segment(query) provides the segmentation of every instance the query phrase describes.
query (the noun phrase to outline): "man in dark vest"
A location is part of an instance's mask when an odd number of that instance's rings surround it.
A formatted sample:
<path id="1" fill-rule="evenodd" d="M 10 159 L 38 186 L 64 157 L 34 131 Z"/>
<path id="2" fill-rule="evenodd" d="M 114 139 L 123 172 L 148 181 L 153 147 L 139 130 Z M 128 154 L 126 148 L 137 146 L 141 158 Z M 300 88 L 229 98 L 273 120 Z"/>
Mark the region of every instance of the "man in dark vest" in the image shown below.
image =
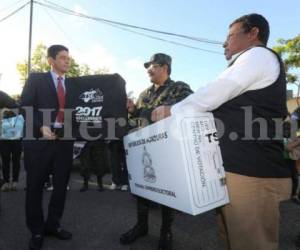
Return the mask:
<path id="1" fill-rule="evenodd" d="M 26 132 L 32 125 L 33 138 L 26 138 L 30 136 L 28 134 L 24 139 L 24 162 L 27 175 L 26 194 L 26 220 L 27 226 L 32 234 L 29 244 L 29 250 L 38 250 L 42 248 L 44 236 L 53 236 L 61 240 L 68 240 L 72 238 L 72 234 L 61 227 L 60 220 L 63 214 L 66 196 L 66 192 L 72 166 L 73 156 L 73 142 L 68 140 L 62 140 L 58 139 L 63 136 L 65 121 L 66 98 L 70 90 L 70 82 L 65 76 L 69 68 L 70 62 L 68 49 L 64 46 L 60 45 L 54 45 L 48 48 L 48 61 L 51 66 L 51 71 L 46 73 L 31 73 L 24 87 L 21 97 L 21 105 L 24 110 L 28 108 L 34 111 L 31 118 L 26 111 Z M 53 190 L 48 208 L 48 214 L 45 221 L 44 217 L 42 205 L 43 190 L 44 184 L 51 172 L 53 175 Z M 46 116 L 50 111 L 50 117 Z"/>
<path id="2" fill-rule="evenodd" d="M 224 45 L 226 58 L 229 63 L 228 68 L 217 78 L 182 101 L 170 107 L 158 107 L 153 113 L 153 118 L 157 120 L 169 115 L 179 113 L 212 111 L 215 116 L 220 139 L 220 145 L 225 168 L 227 185 L 230 199 L 230 203 L 220 209 L 219 217 L 222 235 L 232 250 L 274 250 L 278 249 L 279 207 L 280 201 L 289 198 L 291 186 L 290 173 L 284 162 L 282 138 L 276 131 L 282 130 L 282 121 L 287 114 L 286 101 L 286 83 L 284 67 L 282 61 L 276 53 L 266 47 L 269 35 L 269 24 L 263 16 L 256 14 L 248 14 L 237 19 L 229 26 L 229 33 Z"/>

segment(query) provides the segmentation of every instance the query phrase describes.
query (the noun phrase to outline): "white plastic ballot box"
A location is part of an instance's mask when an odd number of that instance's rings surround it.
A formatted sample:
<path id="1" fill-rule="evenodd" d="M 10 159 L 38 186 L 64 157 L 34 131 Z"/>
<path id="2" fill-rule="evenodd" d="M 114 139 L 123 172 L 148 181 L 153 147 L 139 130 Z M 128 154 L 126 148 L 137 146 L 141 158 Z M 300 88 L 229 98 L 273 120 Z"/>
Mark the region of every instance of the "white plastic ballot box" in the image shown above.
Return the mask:
<path id="1" fill-rule="evenodd" d="M 129 134 L 124 137 L 124 142 L 131 192 L 137 195 L 184 212 L 192 215 L 196 215 L 220 206 L 229 202 L 228 194 L 225 182 L 225 175 L 213 117 L 212 113 L 198 113 L 198 114 L 179 116 L 172 116 Z"/>

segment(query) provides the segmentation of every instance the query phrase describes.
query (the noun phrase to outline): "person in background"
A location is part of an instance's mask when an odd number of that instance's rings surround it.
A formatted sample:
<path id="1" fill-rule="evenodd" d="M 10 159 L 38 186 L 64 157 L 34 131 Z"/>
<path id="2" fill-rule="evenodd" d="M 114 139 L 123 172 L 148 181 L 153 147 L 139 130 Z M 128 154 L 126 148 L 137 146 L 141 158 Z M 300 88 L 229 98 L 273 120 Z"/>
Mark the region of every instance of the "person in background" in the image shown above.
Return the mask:
<path id="1" fill-rule="evenodd" d="M 289 133 L 290 131 L 291 135 L 286 141 L 285 148 L 287 153 L 286 156 L 290 159 L 290 163 L 294 160 L 294 164 L 289 164 L 290 167 L 292 172 L 292 201 L 298 204 L 300 204 L 300 144 L 299 146 L 300 140 L 300 107 L 298 107 L 291 113 L 289 122 L 290 126 Z"/>
<path id="2" fill-rule="evenodd" d="M 89 182 L 91 174 L 95 174 L 97 178 L 98 191 L 103 192 L 103 186 L 102 179 L 106 172 L 107 173 L 109 168 L 108 165 L 108 160 L 107 143 L 104 141 L 91 141 L 86 143 L 84 148 L 82 150 L 80 157 L 81 166 L 80 169 L 81 176 L 83 177 L 83 185 L 79 192 L 86 192 L 89 188 Z"/>
<path id="3" fill-rule="evenodd" d="M 286 120 L 283 125 L 283 129 L 284 151 L 284 157 L 286 164 L 290 170 L 292 174 L 292 185 L 291 196 L 291 200 L 297 204 L 300 204 L 299 195 L 299 177 L 296 165 L 298 160 L 299 160 L 300 154 L 300 138 L 295 135 L 297 134 L 292 133 L 291 122 L 290 120 Z"/>
<path id="4" fill-rule="evenodd" d="M 21 138 L 16 138 L 14 139 L 4 139 L 0 141 L 0 149 L 2 160 L 2 168 L 4 180 L 4 183 L 2 187 L 2 191 L 7 191 L 11 190 L 13 191 L 17 191 L 20 169 L 20 160 L 22 151 L 22 147 Z M 3 112 L 3 118 L 6 119 L 14 117 L 16 117 L 16 115 L 13 111 L 9 110 L 7 110 Z M 12 179 L 10 178 L 11 162 L 12 164 Z M 15 126 L 15 124 L 11 124 L 11 126 Z M 9 121 L 12 122 L 17 122 L 15 121 Z"/>
<path id="5" fill-rule="evenodd" d="M 18 106 L 18 104 L 14 99 L 4 92 L 0 90 L 0 109 L 6 108 L 11 109 L 17 108 Z"/>
<path id="6" fill-rule="evenodd" d="M 15 100 L 5 93 L 6 92 L 0 91 L 0 109 L 6 108 L 13 109 L 18 107 L 18 105 Z M 4 184 L 6 184 L 6 187 L 3 189 L 8 189 L 10 185 L 4 179 L 0 178 L 0 192 L 2 189 Z M 1 191 L 0 193 L 0 212 L 1 210 Z M 2 110 L 0 110 L 1 111 L 0 113 L 2 113 Z M 1 145 L 0 146 L 1 149 Z M 1 118 L 2 120 L 2 117 Z M 1 141 L 0 143 L 1 144 Z"/>
<path id="7" fill-rule="evenodd" d="M 111 167 L 112 181 L 111 185 L 107 187 L 108 189 L 113 190 L 121 189 L 122 191 L 126 191 L 128 187 L 128 182 L 126 179 L 126 172 L 127 168 L 126 167 L 126 162 L 124 165 L 124 152 L 123 141 L 121 140 L 112 140 L 108 142 L 109 153 L 110 165 Z"/>
<path id="8" fill-rule="evenodd" d="M 299 128 L 299 108 L 298 108 L 292 113 L 291 118 L 291 120 L 288 120 L 284 122 L 283 130 L 284 140 L 284 145 L 285 149 L 284 153 L 284 157 L 286 161 L 288 167 L 291 169 L 292 173 L 292 192 L 291 197 L 292 201 L 296 203 L 296 204 L 300 204 L 299 190 L 300 176 L 297 170 L 297 164 L 299 164 L 300 160 L 300 138 L 298 132 L 299 131 L 294 131 L 293 126 L 290 124 L 293 122 L 297 123 L 297 128 Z M 300 234 L 296 237 L 295 244 L 296 247 L 300 247 Z"/>

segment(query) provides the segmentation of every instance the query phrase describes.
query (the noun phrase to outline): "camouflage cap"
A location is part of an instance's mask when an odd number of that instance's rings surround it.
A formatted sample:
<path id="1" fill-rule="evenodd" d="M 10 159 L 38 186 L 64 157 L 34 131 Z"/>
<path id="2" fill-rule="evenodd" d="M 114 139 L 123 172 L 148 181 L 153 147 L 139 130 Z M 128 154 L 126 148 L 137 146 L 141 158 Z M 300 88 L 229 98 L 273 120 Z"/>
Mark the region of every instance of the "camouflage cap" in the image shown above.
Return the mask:
<path id="1" fill-rule="evenodd" d="M 144 67 L 147 68 L 152 64 L 156 64 L 165 65 L 165 64 L 169 66 L 170 69 L 171 67 L 172 59 L 169 55 L 161 53 L 157 53 L 157 54 L 152 55 L 149 61 L 144 63 Z"/>

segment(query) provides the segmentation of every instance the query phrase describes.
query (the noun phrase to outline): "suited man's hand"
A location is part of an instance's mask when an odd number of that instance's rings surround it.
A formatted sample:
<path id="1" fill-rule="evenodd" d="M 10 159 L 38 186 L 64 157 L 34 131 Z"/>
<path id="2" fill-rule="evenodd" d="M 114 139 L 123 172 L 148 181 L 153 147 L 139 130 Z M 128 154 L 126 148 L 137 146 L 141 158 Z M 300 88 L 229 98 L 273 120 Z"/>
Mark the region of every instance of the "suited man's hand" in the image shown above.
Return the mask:
<path id="1" fill-rule="evenodd" d="M 151 120 L 154 122 L 161 120 L 171 115 L 170 111 L 171 107 L 172 106 L 160 106 L 156 108 L 152 111 L 151 116 Z"/>
<path id="2" fill-rule="evenodd" d="M 44 138 L 48 140 L 55 140 L 56 138 L 56 136 L 51 130 L 48 126 L 43 126 L 40 128 L 41 134 L 42 132 L 43 138 Z"/>

